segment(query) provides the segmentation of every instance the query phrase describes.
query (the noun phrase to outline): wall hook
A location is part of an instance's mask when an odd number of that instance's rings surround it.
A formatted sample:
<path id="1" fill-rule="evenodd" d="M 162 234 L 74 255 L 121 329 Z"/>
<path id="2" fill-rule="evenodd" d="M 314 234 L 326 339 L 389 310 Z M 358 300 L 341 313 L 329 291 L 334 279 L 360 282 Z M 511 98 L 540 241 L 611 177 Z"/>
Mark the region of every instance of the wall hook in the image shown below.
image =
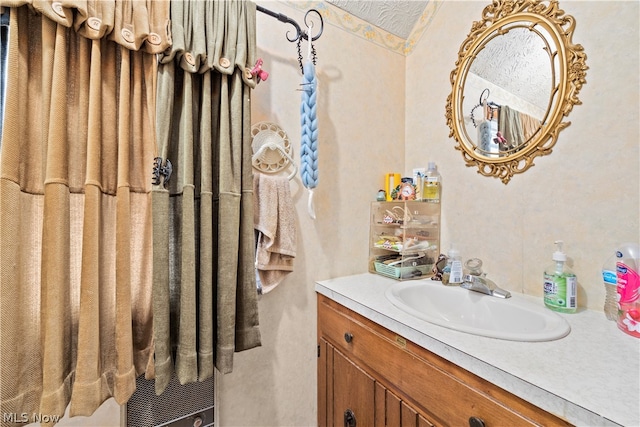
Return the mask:
<path id="1" fill-rule="evenodd" d="M 294 20 L 283 14 L 275 12 L 258 5 L 256 5 L 257 10 L 270 16 L 274 17 L 280 21 L 286 23 L 288 23 L 294 26 L 296 32 L 294 37 L 290 37 L 289 30 L 286 34 L 287 40 L 294 43 L 300 39 L 308 40 L 308 35 L 303 31 L 301 29 L 300 25 Z M 323 18 L 319 11 L 315 9 L 310 9 L 305 13 L 304 20 L 305 26 L 308 27 L 313 24 L 308 24 L 309 14 L 313 12 L 316 14 L 320 22 L 318 33 L 317 35 L 313 36 L 311 41 L 317 40 L 321 35 L 323 31 Z"/>

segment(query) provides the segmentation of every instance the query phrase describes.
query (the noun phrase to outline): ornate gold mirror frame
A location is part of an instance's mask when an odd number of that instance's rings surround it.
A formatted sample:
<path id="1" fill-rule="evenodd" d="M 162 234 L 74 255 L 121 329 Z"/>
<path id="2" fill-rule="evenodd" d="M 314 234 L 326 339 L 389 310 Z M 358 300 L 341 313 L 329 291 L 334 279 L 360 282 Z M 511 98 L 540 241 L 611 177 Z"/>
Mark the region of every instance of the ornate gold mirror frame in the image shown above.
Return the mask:
<path id="1" fill-rule="evenodd" d="M 450 74 L 452 93 L 448 96 L 445 114 L 450 131 L 449 136 L 455 138 L 457 143 L 455 148 L 461 152 L 467 166 L 477 167 L 480 174 L 501 179 L 504 184 L 508 183 L 514 174 L 524 172 L 532 166 L 536 157 L 550 154 L 557 140 L 559 132 L 571 123 L 562 121 L 571 111 L 574 105 L 582 103 L 577 96 L 586 80 L 586 56 L 581 45 L 571 42 L 576 22 L 572 16 L 564 14 L 556 0 L 493 0 L 493 3 L 484 8 L 481 21 L 473 22 L 470 32 L 460 47 L 456 67 Z M 477 94 L 465 94 L 464 89 L 472 63 L 489 42 L 507 33 L 514 28 L 526 28 L 542 37 L 550 60 L 551 74 L 551 94 L 545 115 L 540 120 L 541 125 L 529 139 L 517 148 L 491 155 L 482 151 L 469 135 L 465 127 L 465 118 L 462 106 L 466 96 L 472 96 L 476 99 Z"/>

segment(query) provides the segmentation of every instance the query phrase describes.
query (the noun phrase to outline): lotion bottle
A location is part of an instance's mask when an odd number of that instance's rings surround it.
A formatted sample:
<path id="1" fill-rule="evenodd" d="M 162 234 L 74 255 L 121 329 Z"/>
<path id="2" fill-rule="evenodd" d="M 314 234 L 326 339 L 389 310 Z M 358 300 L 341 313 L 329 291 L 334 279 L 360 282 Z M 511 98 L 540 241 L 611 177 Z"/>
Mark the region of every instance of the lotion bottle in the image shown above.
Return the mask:
<path id="1" fill-rule="evenodd" d="M 544 274 L 544 302 L 545 306 L 554 311 L 565 313 L 575 313 L 577 309 L 577 277 L 566 264 L 566 255 L 562 250 L 563 241 L 555 241 L 557 249 L 552 256 L 554 263 L 545 269 Z"/>

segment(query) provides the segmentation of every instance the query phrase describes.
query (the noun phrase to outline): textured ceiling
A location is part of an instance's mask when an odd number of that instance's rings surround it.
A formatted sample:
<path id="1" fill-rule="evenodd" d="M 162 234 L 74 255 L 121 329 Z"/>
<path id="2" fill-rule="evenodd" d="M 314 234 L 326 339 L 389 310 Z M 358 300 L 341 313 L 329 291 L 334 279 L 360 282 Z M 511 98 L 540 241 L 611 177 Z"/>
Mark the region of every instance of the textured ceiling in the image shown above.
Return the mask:
<path id="1" fill-rule="evenodd" d="M 471 72 L 498 86 L 541 109 L 546 109 L 549 100 L 552 80 L 550 59 L 542 39 L 535 33 L 523 28 L 512 29 L 512 30 L 505 34 L 490 41 L 478 55 L 470 68 Z"/>
<path id="2" fill-rule="evenodd" d="M 341 9 L 392 34 L 407 40 L 416 23 L 424 11 L 429 1 L 411 0 L 377 0 L 373 1 L 365 0 L 328 0 L 328 2 Z"/>

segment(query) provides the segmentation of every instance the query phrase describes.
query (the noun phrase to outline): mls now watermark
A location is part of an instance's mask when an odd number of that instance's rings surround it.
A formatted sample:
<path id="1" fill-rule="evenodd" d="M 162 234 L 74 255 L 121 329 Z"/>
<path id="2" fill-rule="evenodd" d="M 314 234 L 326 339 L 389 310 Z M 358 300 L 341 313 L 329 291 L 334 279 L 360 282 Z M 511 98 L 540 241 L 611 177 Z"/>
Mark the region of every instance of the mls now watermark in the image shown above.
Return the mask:
<path id="1" fill-rule="evenodd" d="M 32 423 L 36 422 L 45 423 L 55 423 L 60 422 L 61 416 L 57 415 L 49 415 L 37 413 L 30 413 L 23 412 L 21 413 L 3 413 L 2 418 L 3 422 L 24 423 Z"/>

